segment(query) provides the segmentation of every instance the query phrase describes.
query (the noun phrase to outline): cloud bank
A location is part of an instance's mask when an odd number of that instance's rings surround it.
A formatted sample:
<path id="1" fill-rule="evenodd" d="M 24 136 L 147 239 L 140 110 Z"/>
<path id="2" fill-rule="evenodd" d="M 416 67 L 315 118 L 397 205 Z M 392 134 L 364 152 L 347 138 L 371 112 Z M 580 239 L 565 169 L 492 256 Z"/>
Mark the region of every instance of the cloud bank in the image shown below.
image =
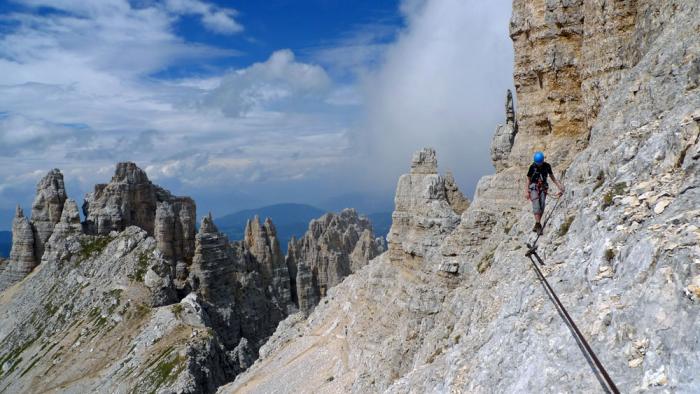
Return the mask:
<path id="1" fill-rule="evenodd" d="M 442 0 L 438 1 L 406 1 L 401 5 L 407 22 L 407 27 L 387 50 L 381 67 L 363 80 L 367 120 L 367 127 L 356 137 L 361 141 L 366 141 L 367 157 L 382 181 L 406 171 L 412 152 L 424 146 L 431 146 L 437 149 L 442 169 L 451 169 L 465 192 L 471 194 L 479 177 L 494 170 L 489 158 L 490 141 L 497 123 L 503 122 L 505 94 L 512 84 L 512 46 L 508 36 L 508 23 L 511 5 L 509 1 Z"/>

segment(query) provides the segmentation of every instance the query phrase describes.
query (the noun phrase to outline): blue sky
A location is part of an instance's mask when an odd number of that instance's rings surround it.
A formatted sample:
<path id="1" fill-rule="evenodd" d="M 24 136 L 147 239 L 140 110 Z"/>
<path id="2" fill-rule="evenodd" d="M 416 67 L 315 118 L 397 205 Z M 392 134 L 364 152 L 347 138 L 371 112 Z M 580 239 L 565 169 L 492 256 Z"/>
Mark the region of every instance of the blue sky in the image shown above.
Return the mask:
<path id="1" fill-rule="evenodd" d="M 146 169 L 151 179 L 177 194 L 194 196 L 201 214 L 211 210 L 217 215 L 270 203 L 301 202 L 319 205 L 331 200 L 373 209 L 390 208 L 397 177 L 408 169 L 411 152 L 429 144 L 437 149 L 442 170 L 451 169 L 464 192 L 470 196 L 479 177 L 492 171 L 488 150 L 493 129 L 503 120 L 504 91 L 512 85 L 512 49 L 508 34 L 510 1 L 445 0 L 359 1 L 310 0 L 304 1 L 104 0 L 15 0 L 0 2 L 0 229 L 10 228 L 9 216 L 17 202 L 29 209 L 38 178 L 54 167 L 63 170 L 69 194 L 80 202 L 95 183 L 109 181 L 116 162 L 130 160 Z"/>

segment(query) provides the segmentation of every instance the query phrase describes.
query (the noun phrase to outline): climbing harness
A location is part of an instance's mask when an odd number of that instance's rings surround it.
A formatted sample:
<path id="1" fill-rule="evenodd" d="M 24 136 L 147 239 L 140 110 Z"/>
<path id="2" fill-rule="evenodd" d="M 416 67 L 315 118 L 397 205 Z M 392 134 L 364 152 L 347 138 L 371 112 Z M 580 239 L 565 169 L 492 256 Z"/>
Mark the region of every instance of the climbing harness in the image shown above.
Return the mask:
<path id="1" fill-rule="evenodd" d="M 554 212 L 562 198 L 557 198 L 557 201 L 543 222 L 542 231 L 538 233 L 535 239 L 532 243 L 526 243 L 528 249 L 525 255 L 529 258 L 538 278 L 542 284 L 549 297 L 552 301 L 567 325 L 572 329 L 575 339 L 581 346 L 585 356 L 594 363 L 596 368 L 603 378 L 599 380 L 605 391 L 614 394 L 620 394 L 619 390 L 598 358 L 575 323 L 538 266 L 537 262 L 544 267 L 545 263 L 537 253 L 537 242 L 553 212 Z"/>

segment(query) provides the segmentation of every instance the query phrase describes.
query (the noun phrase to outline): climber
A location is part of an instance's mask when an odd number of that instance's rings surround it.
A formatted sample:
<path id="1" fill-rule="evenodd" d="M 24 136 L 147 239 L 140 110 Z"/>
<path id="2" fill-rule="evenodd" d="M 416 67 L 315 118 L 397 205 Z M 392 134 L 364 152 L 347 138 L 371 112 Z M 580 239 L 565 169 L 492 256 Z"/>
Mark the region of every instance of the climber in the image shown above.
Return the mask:
<path id="1" fill-rule="evenodd" d="M 546 197 L 548 192 L 548 188 L 547 177 L 550 176 L 559 189 L 559 196 L 564 192 L 564 187 L 556 179 L 552 171 L 550 164 L 544 161 L 544 154 L 539 151 L 534 154 L 533 161 L 528 170 L 527 175 L 528 181 L 526 191 L 526 198 L 532 201 L 534 217 L 536 222 L 533 231 L 541 235 L 543 230 L 540 222 L 545 208 Z"/>

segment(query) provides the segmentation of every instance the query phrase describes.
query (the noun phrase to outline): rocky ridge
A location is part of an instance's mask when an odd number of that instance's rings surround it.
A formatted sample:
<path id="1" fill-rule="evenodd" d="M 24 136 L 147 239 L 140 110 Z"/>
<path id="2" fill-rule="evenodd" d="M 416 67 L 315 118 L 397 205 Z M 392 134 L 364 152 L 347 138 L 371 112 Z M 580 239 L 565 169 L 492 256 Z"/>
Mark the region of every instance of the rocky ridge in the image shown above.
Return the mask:
<path id="1" fill-rule="evenodd" d="M 293 316 L 284 321 L 260 352 L 262 357 L 233 383 L 221 388 L 219 392 L 602 392 L 598 379 L 541 287 L 524 254 L 524 243 L 531 238 L 532 214 L 522 195 L 526 166 L 534 149 L 545 151 L 568 188 L 539 243 L 545 275 L 622 392 L 696 392 L 700 389 L 697 335 L 700 319 L 700 225 L 698 168 L 700 164 L 700 42 L 692 39 L 700 30 L 698 1 L 651 2 L 559 1 L 539 2 L 516 0 L 510 29 L 516 51 L 515 77 L 518 99 L 517 130 L 508 154 L 509 132 L 496 132 L 495 174 L 481 179 L 470 207 L 457 218 L 442 191 L 433 153 L 426 149 L 415 154 L 410 172 L 399 179 L 388 251 L 332 289 L 307 320 Z"/>
<path id="2" fill-rule="evenodd" d="M 249 221 L 244 240 L 232 242 L 217 229 L 210 214 L 202 220 L 198 234 L 194 232 L 195 204 L 189 197 L 178 197 L 150 182 L 146 174 L 133 163 L 119 163 L 110 184 L 97 185 L 83 206 L 87 221 L 81 223 L 76 201 L 65 198 L 62 175 L 55 169 L 39 182 L 31 221 L 18 206 L 14 223 L 12 256 L 8 262 L 0 262 L 0 282 L 5 288 L 0 294 L 0 339 L 0 391 L 124 392 L 131 391 L 181 392 L 186 393 L 211 392 L 253 364 L 260 348 L 282 320 L 299 310 L 291 292 L 291 276 L 277 240 L 274 225 L 269 218 L 261 224 L 257 217 Z M 329 263 L 331 271 L 336 261 L 353 261 L 352 269 L 363 265 L 378 252 L 368 221 L 353 216 L 365 225 L 362 229 L 340 222 L 332 229 L 348 239 L 342 251 L 332 244 L 326 252 L 337 258 Z M 43 240 L 41 259 L 36 258 L 36 239 Z M 311 310 L 314 305 L 304 305 L 304 310 Z"/>

